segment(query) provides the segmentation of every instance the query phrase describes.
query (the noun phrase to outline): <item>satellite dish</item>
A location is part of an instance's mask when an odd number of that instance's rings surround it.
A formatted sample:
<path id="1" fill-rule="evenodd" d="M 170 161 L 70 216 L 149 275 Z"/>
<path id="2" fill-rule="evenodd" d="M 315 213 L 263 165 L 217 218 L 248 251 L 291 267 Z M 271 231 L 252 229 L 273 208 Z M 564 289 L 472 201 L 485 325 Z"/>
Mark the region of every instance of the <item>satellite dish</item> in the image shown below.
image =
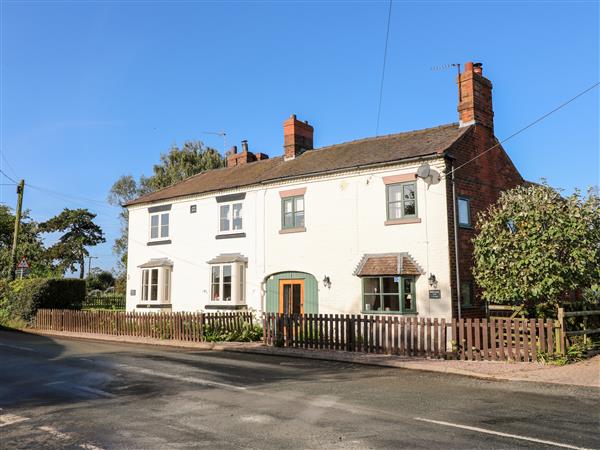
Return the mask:
<path id="1" fill-rule="evenodd" d="M 424 163 L 418 168 L 417 172 L 417 176 L 420 178 L 425 178 L 429 177 L 431 171 L 430 167 L 428 163 Z"/>

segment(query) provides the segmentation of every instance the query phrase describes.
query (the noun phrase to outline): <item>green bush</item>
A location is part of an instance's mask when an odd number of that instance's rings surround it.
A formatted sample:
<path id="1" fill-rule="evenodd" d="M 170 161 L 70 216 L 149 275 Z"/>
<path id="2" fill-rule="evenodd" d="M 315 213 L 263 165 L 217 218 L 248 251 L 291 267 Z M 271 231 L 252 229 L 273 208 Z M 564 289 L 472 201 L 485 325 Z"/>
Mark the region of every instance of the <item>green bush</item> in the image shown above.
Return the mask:
<path id="1" fill-rule="evenodd" d="M 258 341 L 262 339 L 263 329 L 257 325 L 251 325 L 248 323 L 244 323 L 241 328 L 242 329 L 228 331 L 223 329 L 206 325 L 203 331 L 205 341 L 210 342 L 245 342 Z"/>
<path id="2" fill-rule="evenodd" d="M 80 309 L 85 299 L 86 291 L 85 280 L 75 279 L 43 279 L 28 279 L 16 280 L 8 284 L 7 292 L 1 306 L 8 318 L 13 319 L 21 319 L 30 323 L 38 309 Z"/>

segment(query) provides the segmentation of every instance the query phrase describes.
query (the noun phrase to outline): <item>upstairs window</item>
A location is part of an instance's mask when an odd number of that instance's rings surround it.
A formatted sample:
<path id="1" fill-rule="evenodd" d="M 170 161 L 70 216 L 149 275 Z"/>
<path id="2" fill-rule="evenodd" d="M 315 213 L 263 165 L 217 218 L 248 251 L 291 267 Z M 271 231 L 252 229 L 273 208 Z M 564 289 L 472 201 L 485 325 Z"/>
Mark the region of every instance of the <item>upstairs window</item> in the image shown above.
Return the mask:
<path id="1" fill-rule="evenodd" d="M 458 199 L 458 222 L 459 226 L 468 228 L 472 226 L 471 219 L 470 205 L 470 201 L 468 198 L 460 197 Z"/>
<path id="2" fill-rule="evenodd" d="M 300 196 L 288 197 L 282 199 L 282 229 L 302 228 L 305 226 L 304 195 Z"/>
<path id="3" fill-rule="evenodd" d="M 156 214 L 150 214 L 150 239 L 152 240 L 168 238 L 169 236 L 169 213 L 160 213 Z"/>
<path id="4" fill-rule="evenodd" d="M 408 182 L 406 183 L 390 184 L 386 185 L 387 205 L 387 220 L 394 220 L 406 218 L 413 218 L 417 216 L 416 189 L 416 182 Z"/>
<path id="5" fill-rule="evenodd" d="M 243 230 L 242 207 L 242 203 L 240 202 L 235 203 L 221 204 L 219 207 L 219 231 L 223 233 L 234 232 L 239 232 Z"/>

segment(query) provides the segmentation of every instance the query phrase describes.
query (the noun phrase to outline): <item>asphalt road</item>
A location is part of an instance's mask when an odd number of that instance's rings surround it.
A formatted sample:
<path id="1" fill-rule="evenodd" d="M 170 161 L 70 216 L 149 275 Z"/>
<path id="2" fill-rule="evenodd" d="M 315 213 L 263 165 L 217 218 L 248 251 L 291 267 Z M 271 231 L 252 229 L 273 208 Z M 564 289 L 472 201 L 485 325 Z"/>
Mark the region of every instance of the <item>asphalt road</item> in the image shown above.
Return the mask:
<path id="1" fill-rule="evenodd" d="M 177 350 L 135 345 L 51 338 L 0 330 L 0 448 L 5 449 L 78 449 L 257 448 L 315 449 L 358 448 L 600 448 L 600 389 L 526 383 L 487 381 L 451 375 L 281 357 L 206 351 Z"/>

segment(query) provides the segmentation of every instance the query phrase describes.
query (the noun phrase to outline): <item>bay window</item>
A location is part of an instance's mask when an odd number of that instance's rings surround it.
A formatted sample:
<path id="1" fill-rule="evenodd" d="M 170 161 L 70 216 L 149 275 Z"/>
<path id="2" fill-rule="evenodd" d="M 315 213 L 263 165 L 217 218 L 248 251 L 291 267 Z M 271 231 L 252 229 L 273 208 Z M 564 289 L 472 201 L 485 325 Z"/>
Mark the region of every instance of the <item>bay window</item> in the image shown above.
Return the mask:
<path id="1" fill-rule="evenodd" d="M 363 291 L 363 312 L 416 313 L 415 280 L 415 276 L 378 276 L 374 277 L 362 277 Z"/>
<path id="2" fill-rule="evenodd" d="M 171 276 L 171 266 L 165 266 L 163 267 L 157 267 L 143 268 L 141 274 L 141 301 L 144 302 L 165 304 L 170 302 Z"/>
<path id="3" fill-rule="evenodd" d="M 230 302 L 239 304 L 245 302 L 245 263 L 234 262 L 226 264 L 211 265 L 210 298 L 212 302 Z"/>

